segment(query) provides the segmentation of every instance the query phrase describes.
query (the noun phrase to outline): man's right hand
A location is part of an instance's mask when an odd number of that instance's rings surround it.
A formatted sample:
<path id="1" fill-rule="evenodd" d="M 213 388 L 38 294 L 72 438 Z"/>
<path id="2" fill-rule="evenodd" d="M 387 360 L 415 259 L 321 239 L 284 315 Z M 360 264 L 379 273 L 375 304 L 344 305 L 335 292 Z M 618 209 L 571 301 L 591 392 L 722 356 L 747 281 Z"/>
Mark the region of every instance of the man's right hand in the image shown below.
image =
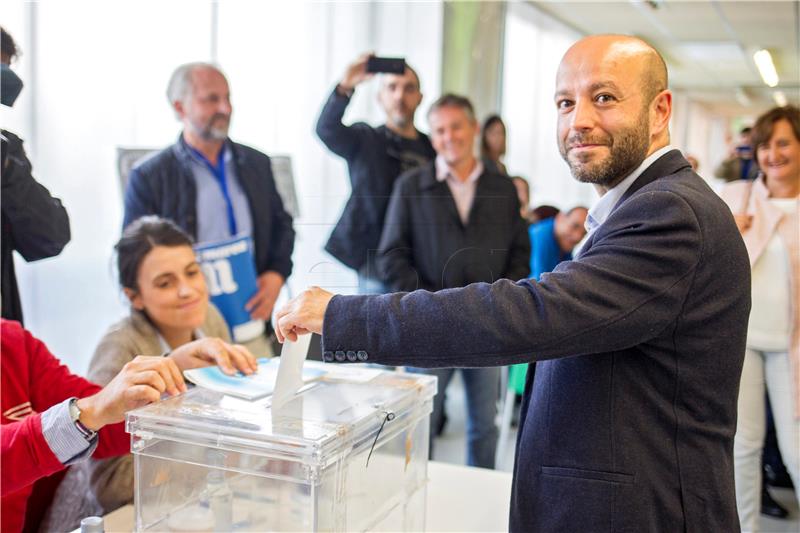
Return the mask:
<path id="1" fill-rule="evenodd" d="M 324 318 L 329 302 L 335 295 L 318 287 L 311 287 L 286 303 L 276 316 L 276 322 L 277 326 L 275 330 L 279 342 L 284 343 L 287 339 L 293 342 L 297 340 L 298 335 L 313 333 L 321 334 Z"/>
<path id="2" fill-rule="evenodd" d="M 358 57 L 356 61 L 348 66 L 343 77 L 338 86 L 342 91 L 349 92 L 353 91 L 356 86 L 362 82 L 372 78 L 373 74 L 366 71 L 367 61 L 375 53 L 369 52 Z"/>
<path id="3" fill-rule="evenodd" d="M 172 359 L 159 356 L 139 356 L 123 366 L 120 372 L 111 380 L 107 386 L 93 396 L 79 399 L 77 405 L 81 412 L 80 422 L 89 429 L 96 431 L 106 425 L 123 421 L 125 412 L 159 400 L 162 393 L 166 392 L 173 396 L 187 390 L 182 374 Z"/>

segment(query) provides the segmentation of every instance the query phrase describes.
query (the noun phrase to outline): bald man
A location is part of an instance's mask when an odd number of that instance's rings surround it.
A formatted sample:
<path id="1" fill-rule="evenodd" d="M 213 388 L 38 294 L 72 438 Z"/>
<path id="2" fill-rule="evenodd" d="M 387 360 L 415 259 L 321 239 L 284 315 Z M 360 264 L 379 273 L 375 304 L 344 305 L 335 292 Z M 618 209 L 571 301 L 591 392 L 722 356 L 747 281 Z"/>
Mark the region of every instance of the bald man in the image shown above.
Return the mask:
<path id="1" fill-rule="evenodd" d="M 325 359 L 349 360 L 349 351 L 357 351 L 358 359 L 385 364 L 436 367 L 472 367 L 535 362 L 523 396 L 510 515 L 511 531 L 738 531 L 732 463 L 738 389 L 750 301 L 748 257 L 730 212 L 677 150 L 668 145 L 672 99 L 663 60 L 648 44 L 635 38 L 605 35 L 585 38 L 571 47 L 560 62 L 554 102 L 558 110 L 558 145 L 576 180 L 593 184 L 601 197 L 587 217 L 590 235 L 574 261 L 565 261 L 538 281 L 501 281 L 434 293 L 419 291 L 377 297 L 335 296 L 318 288 L 308 290 L 278 312 L 279 337 L 312 331 L 322 332 Z"/>

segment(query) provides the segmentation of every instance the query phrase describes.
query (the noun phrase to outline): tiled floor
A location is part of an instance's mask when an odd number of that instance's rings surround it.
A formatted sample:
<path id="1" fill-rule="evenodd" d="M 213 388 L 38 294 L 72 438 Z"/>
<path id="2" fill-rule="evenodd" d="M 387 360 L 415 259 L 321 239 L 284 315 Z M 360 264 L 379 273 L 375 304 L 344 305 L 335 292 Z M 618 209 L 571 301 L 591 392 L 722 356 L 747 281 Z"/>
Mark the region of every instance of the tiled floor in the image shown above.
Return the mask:
<path id="1" fill-rule="evenodd" d="M 466 455 L 465 442 L 465 415 L 463 386 L 458 373 L 448 388 L 446 412 L 449 419 L 443 435 L 437 440 L 433 459 L 444 462 L 458 464 L 464 464 Z M 791 512 L 788 520 L 777 520 L 762 516 L 761 525 L 761 533 L 782 533 L 789 532 L 800 533 L 800 510 L 793 492 L 787 489 L 772 489 L 772 496 Z M 505 459 L 502 464 L 497 465 L 497 469 L 511 472 L 513 465 L 514 445 L 517 433 L 513 430 L 504 454 Z"/>

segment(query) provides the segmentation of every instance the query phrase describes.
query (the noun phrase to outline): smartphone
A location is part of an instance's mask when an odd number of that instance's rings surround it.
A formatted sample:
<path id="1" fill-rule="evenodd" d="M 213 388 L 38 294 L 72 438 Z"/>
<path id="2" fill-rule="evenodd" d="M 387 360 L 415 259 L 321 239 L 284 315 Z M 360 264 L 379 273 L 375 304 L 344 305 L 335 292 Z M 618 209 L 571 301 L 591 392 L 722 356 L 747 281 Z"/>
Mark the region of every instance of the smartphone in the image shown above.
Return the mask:
<path id="1" fill-rule="evenodd" d="M 366 67 L 366 71 L 370 73 L 382 73 L 403 74 L 405 70 L 406 66 L 404 58 L 395 58 L 371 56 L 368 59 Z"/>

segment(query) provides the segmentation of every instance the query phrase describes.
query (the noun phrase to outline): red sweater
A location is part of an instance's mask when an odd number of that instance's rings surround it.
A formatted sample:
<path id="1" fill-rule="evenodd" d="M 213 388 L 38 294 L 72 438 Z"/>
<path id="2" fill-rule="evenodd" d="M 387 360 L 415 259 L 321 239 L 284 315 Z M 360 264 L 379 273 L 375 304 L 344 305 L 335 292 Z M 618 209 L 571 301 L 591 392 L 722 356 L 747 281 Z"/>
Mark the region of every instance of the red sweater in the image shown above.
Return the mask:
<path id="1" fill-rule="evenodd" d="M 2 320 L 0 326 L 0 407 L 2 414 L 0 432 L 1 449 L 0 458 L 0 526 L 3 532 L 22 531 L 27 503 L 33 484 L 37 480 L 65 468 L 49 447 L 43 435 L 40 413 L 70 397 L 87 397 L 101 390 L 99 386 L 73 374 L 52 355 L 43 343 L 35 338 L 17 322 Z M 100 458 L 126 454 L 130 451 L 129 439 L 121 422 L 101 429 L 97 448 L 92 456 Z"/>

